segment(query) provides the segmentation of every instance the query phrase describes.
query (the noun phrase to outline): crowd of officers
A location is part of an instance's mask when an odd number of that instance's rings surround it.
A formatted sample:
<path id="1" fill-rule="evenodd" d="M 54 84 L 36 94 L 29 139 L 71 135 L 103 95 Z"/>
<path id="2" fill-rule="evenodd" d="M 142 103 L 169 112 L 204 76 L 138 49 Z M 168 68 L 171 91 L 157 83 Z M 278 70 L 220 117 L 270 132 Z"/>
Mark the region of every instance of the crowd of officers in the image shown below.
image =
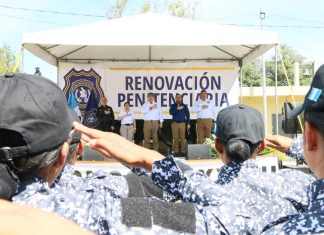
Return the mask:
<path id="1" fill-rule="evenodd" d="M 183 234 L 216 234 L 220 235 L 237 234 L 324 234 L 324 66 L 323 64 L 316 73 L 302 106 L 292 113 L 293 118 L 303 113 L 304 134 L 302 146 L 288 150 L 278 140 L 265 138 L 263 117 L 259 111 L 244 105 L 232 105 L 218 112 L 215 147 L 224 165 L 214 180 L 203 172 L 191 168 L 186 162 L 169 155 L 164 156 L 156 151 L 139 146 L 112 132 L 104 132 L 86 127 L 79 123 L 76 114 L 68 107 L 65 96 L 60 88 L 45 78 L 21 74 L 0 77 L 0 101 L 4 104 L 0 113 L 0 198 L 5 199 L 17 204 L 30 206 L 52 212 L 73 222 L 81 227 L 99 235 L 138 234 Z M 0 200 L 0 234 L 50 234 L 54 229 L 63 228 L 70 225 L 44 214 L 45 221 L 35 219 L 38 214 L 30 215 L 31 208 L 21 207 L 21 213 L 9 218 L 5 208 L 13 210 Z M 306 174 L 295 169 L 282 169 L 275 173 L 259 171 L 255 158 L 266 146 L 276 146 L 289 154 L 302 150 L 301 154 L 314 175 Z M 115 175 L 101 171 L 95 171 L 86 175 L 77 175 L 73 165 L 85 146 L 89 147 L 99 152 L 106 158 L 112 158 L 129 167 L 132 171 L 125 175 Z M 46 231 L 42 232 L 40 225 L 50 222 Z M 27 232 L 31 226 L 39 230 L 34 233 Z M 61 234 L 85 234 L 65 231 Z M 23 217 L 26 223 L 18 218 Z"/>
<path id="2" fill-rule="evenodd" d="M 186 156 L 187 134 L 190 129 L 190 112 L 188 106 L 183 103 L 183 96 L 180 94 L 176 94 L 175 101 L 170 107 L 169 112 L 172 117 L 172 122 L 171 126 L 172 134 L 172 151 L 178 156 Z M 147 102 L 143 105 L 142 110 L 144 122 L 143 132 L 144 134 L 144 147 L 159 150 L 159 131 L 162 127 L 164 120 L 161 107 L 157 102 L 154 93 L 149 93 L 147 97 Z M 210 138 L 214 121 L 216 116 L 216 109 L 212 102 L 208 98 L 208 94 L 206 90 L 202 90 L 199 95 L 199 98 L 194 107 L 193 111 L 197 113 L 197 122 L 196 126 L 197 140 L 197 144 L 203 144 L 206 138 Z M 136 128 L 136 123 L 134 115 L 130 108 L 130 104 L 125 102 L 122 109 L 119 114 L 118 118 L 121 122 L 120 130 L 120 134 L 129 141 L 133 141 Z M 98 108 L 97 113 L 98 124 L 97 129 L 104 131 L 115 131 L 115 116 L 112 107 L 108 106 L 108 102 L 106 97 L 104 97 L 101 102 L 101 106 Z"/>

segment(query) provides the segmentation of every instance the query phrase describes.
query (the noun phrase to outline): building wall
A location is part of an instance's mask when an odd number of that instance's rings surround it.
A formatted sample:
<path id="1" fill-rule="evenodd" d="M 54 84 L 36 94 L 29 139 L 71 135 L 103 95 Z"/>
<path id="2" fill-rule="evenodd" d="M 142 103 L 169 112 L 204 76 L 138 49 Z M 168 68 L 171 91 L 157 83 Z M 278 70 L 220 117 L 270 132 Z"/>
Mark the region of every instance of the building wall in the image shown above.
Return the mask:
<path id="1" fill-rule="evenodd" d="M 276 113 L 275 97 L 273 96 L 269 96 L 267 97 L 268 111 L 267 115 L 268 123 L 268 133 L 266 134 L 276 134 L 271 131 L 276 129 L 272 125 L 272 115 Z M 263 113 L 263 97 L 261 96 L 243 96 L 242 99 L 242 103 L 249 106 L 253 107 Z M 278 113 L 281 115 L 284 102 L 289 102 L 294 103 L 292 102 L 292 98 L 289 94 L 289 96 L 279 96 L 278 99 Z M 294 98 L 297 104 L 303 102 L 305 96 L 299 95 L 295 96 L 294 97 Z M 281 123 L 280 122 L 279 125 L 279 129 L 281 125 Z"/>

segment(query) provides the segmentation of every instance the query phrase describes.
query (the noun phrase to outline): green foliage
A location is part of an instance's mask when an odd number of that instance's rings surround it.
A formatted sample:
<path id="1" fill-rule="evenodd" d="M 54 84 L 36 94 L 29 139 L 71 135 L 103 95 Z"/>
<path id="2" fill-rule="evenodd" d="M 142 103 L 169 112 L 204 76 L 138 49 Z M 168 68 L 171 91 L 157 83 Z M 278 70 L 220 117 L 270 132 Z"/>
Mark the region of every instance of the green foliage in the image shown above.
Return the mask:
<path id="1" fill-rule="evenodd" d="M 117 18 L 122 17 L 126 7 L 128 3 L 128 0 L 115 0 L 113 4 L 109 10 L 108 10 L 107 14 L 108 18 Z"/>
<path id="2" fill-rule="evenodd" d="M 180 17 L 184 17 L 186 13 L 186 9 L 185 4 L 183 0 L 178 0 L 171 2 L 168 6 L 168 10 L 170 14 L 176 16 Z"/>
<path id="3" fill-rule="evenodd" d="M 283 62 L 287 72 L 289 83 L 289 85 L 293 85 L 294 71 L 294 63 L 297 62 L 302 65 L 305 59 L 303 56 L 290 47 L 286 45 L 282 45 L 280 48 L 281 54 L 282 54 Z M 260 61 L 258 59 L 257 62 L 249 63 L 243 66 L 243 86 L 253 87 L 254 86 L 262 86 L 262 75 L 261 70 L 262 66 Z M 266 68 L 267 86 L 275 86 L 275 59 L 274 57 L 267 61 L 266 62 Z M 285 72 L 281 62 L 278 57 L 278 86 L 287 86 L 288 84 L 285 74 Z M 300 85 L 309 85 L 311 80 L 311 76 L 305 77 L 300 69 Z"/>
<path id="4" fill-rule="evenodd" d="M 151 4 L 149 2 L 145 2 L 142 9 L 143 13 L 146 13 L 151 11 Z"/>
<path id="5" fill-rule="evenodd" d="M 300 84 L 303 85 L 310 85 L 311 82 L 314 74 L 315 74 L 314 67 L 314 63 L 310 63 L 303 65 L 302 68 L 303 73 L 301 78 L 300 80 Z"/>
<path id="6" fill-rule="evenodd" d="M 251 62 L 253 63 L 249 63 L 243 66 L 243 85 L 249 87 L 261 86 L 261 77 L 262 75 L 260 70 L 260 66 L 258 66 L 256 62 Z"/>
<path id="7" fill-rule="evenodd" d="M 205 144 L 209 145 L 210 155 L 213 158 L 217 158 L 215 159 L 219 158 L 217 151 L 215 147 L 215 141 L 216 137 L 213 133 L 210 138 L 206 138 L 204 142 L 204 144 Z"/>
<path id="8" fill-rule="evenodd" d="M 167 4 L 168 9 L 168 13 L 172 15 L 180 17 L 195 18 L 197 6 L 202 3 L 201 1 L 197 0 L 169 0 Z"/>
<path id="9" fill-rule="evenodd" d="M 17 72 L 18 67 L 20 67 L 17 64 L 17 59 L 15 55 L 12 51 L 9 46 L 4 45 L 3 47 L 0 47 L 0 74 L 4 74 L 10 72 Z"/>
<path id="10" fill-rule="evenodd" d="M 305 58 L 299 54 L 294 50 L 290 47 L 284 45 L 280 47 L 280 48 L 283 58 L 284 65 L 286 69 L 288 75 L 289 81 L 289 85 L 293 85 L 294 71 L 294 63 L 297 62 L 300 64 L 302 64 Z M 274 86 L 275 84 L 275 58 L 271 58 L 273 59 L 267 63 L 267 74 L 270 79 L 270 86 Z M 284 68 L 282 67 L 282 63 L 278 63 L 278 85 L 281 86 L 287 86 L 288 84 L 287 80 L 284 73 Z"/>
<path id="11" fill-rule="evenodd" d="M 164 13 L 166 12 L 172 15 L 180 17 L 185 17 L 194 18 L 195 16 L 196 6 L 201 2 L 198 0 L 158 0 L 160 1 L 154 0 L 145 0 L 140 7 L 140 13 L 155 12 Z M 116 0 L 108 2 L 110 6 L 107 12 L 107 18 L 118 18 L 123 16 L 126 9 L 130 1 L 126 0 Z"/>
<path id="12" fill-rule="evenodd" d="M 265 147 L 258 155 L 259 156 L 269 156 L 270 155 L 271 156 L 274 152 L 274 150 L 270 148 Z"/>

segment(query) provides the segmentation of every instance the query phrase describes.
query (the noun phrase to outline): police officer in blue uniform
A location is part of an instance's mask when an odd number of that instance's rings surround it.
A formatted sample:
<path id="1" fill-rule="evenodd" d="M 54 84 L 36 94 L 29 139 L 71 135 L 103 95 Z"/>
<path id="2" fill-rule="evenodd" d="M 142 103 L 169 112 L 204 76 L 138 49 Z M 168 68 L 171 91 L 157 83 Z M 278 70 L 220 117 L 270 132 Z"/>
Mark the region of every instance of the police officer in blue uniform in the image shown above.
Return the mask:
<path id="1" fill-rule="evenodd" d="M 324 146 L 324 68 L 323 64 L 317 71 L 311 84 L 310 89 L 305 97 L 303 105 L 295 109 L 295 116 L 299 115 L 302 112 L 304 112 L 304 145 L 303 147 L 305 160 L 310 168 L 318 179 L 310 185 L 308 189 L 308 203 L 300 213 L 290 214 L 270 224 L 264 229 L 265 233 L 272 234 L 281 232 L 288 234 L 320 234 L 324 233 Z"/>
<path id="2" fill-rule="evenodd" d="M 223 231 L 221 225 L 217 224 L 209 216 L 205 216 L 190 203 L 170 204 L 154 197 L 129 198 L 131 188 L 128 184 L 126 177 L 113 176 L 102 172 L 96 172 L 87 177 L 79 177 L 75 175 L 73 168 L 64 165 L 71 152 L 80 150 L 79 142 L 81 138 L 75 138 L 72 123 L 76 118 L 68 107 L 63 93 L 55 84 L 44 78 L 37 78 L 24 74 L 16 74 L 10 76 L 0 77 L 0 102 L 4 103 L 0 117 L 0 198 L 12 200 L 16 203 L 32 205 L 60 215 L 73 221 L 82 227 L 99 234 L 207 234 L 206 227 L 209 227 L 210 233 L 218 234 Z M 113 145 L 117 148 L 125 148 L 122 141 Z M 127 151 L 136 154 L 130 147 Z M 109 135 L 113 133 L 101 132 Z M 117 136 L 126 142 L 124 138 Z M 146 150 L 149 154 L 152 150 Z"/>
<path id="3" fill-rule="evenodd" d="M 312 178 L 300 172 L 286 169 L 278 171 L 275 175 L 266 173 L 262 173 L 261 174 L 255 161 L 256 154 L 262 150 L 265 144 L 264 137 L 263 119 L 260 113 L 252 108 L 244 105 L 235 105 L 221 111 L 216 122 L 220 124 L 221 128 L 216 131 L 216 139 L 215 146 L 224 164 L 219 173 L 216 179 L 211 178 L 218 184 L 224 185 L 230 182 L 237 177 L 238 177 L 241 170 L 245 171 L 250 168 L 256 171 L 253 175 L 257 175 L 260 179 L 269 178 L 273 178 L 272 182 L 284 181 L 283 185 L 289 186 L 291 182 L 288 180 L 283 180 L 288 174 L 301 179 L 301 185 L 307 185 L 312 179 Z M 250 127 L 254 124 L 259 124 L 257 129 Z M 240 120 L 245 123 L 241 125 L 237 126 Z M 228 141 L 229 136 L 232 138 Z M 288 186 L 288 191 L 290 191 Z"/>
<path id="4" fill-rule="evenodd" d="M 187 144 L 186 135 L 187 131 L 190 127 L 190 113 L 187 105 L 183 103 L 183 96 L 180 94 L 176 94 L 176 98 L 175 103 L 170 106 L 170 110 L 169 111 L 170 115 L 172 115 L 172 122 L 171 126 L 172 132 L 172 138 L 173 140 L 172 149 L 175 155 L 180 156 L 185 156 L 187 151 L 186 152 Z"/>
<path id="5" fill-rule="evenodd" d="M 184 202 L 192 203 L 187 207 L 185 203 L 181 203 L 182 215 L 190 215 L 177 223 L 164 223 L 163 215 L 171 215 L 178 210 L 178 205 L 164 204 L 159 200 L 152 198 L 128 199 L 127 182 L 116 184 L 112 183 L 113 179 L 105 174 L 96 173 L 88 178 L 74 178 L 72 173 L 66 172 L 57 182 L 52 184 L 61 171 L 71 142 L 69 135 L 72 119 L 69 115 L 66 106 L 66 101 L 62 101 L 58 88 L 53 88 L 53 84 L 41 86 L 42 82 L 37 79 L 37 85 L 31 80 L 13 78 L 12 81 L 0 79 L 1 85 L 4 89 L 0 93 L 0 100 L 5 100 L 17 92 L 25 94 L 24 98 L 8 107 L 8 112 L 0 114 L 0 127 L 12 127 L 9 131 L 13 135 L 17 134 L 24 139 L 14 138 L 17 142 L 11 142 L 7 131 L 1 129 L 0 134 L 7 136 L 6 142 L 1 137 L 1 166 L 5 169 L 6 177 L 12 179 L 16 182 L 20 180 L 19 188 L 20 193 L 14 197 L 14 201 L 31 205 L 55 212 L 74 221 L 80 225 L 99 234 L 141 234 L 145 233 L 156 234 L 215 234 L 260 233 L 265 225 L 282 217 L 291 214 L 295 214 L 302 208 L 296 208 L 292 201 L 305 205 L 302 178 L 293 177 L 294 187 L 289 188 L 287 184 L 283 184 L 282 178 L 261 177 L 256 172 L 258 171 L 249 160 L 243 161 L 245 165 L 250 167 L 242 167 L 236 177 L 225 184 L 216 184 L 202 173 L 193 171 L 190 167 L 181 162 L 170 157 L 165 158 L 158 153 L 138 146 L 113 133 L 106 133 L 84 127 L 79 124 L 75 124 L 75 128 L 83 133 L 83 138 L 92 147 L 109 157 L 115 158 L 130 165 L 143 167 L 152 172 L 151 176 L 154 183 L 172 195 L 180 197 Z M 235 140 L 248 140 L 252 143 L 259 143 L 262 136 L 259 132 L 259 128 L 263 129 L 262 123 L 254 118 L 257 114 L 253 112 L 244 116 L 252 118 L 251 126 L 245 127 L 254 130 L 249 132 L 236 133 L 236 137 L 222 136 L 225 156 L 229 151 L 225 149 L 228 143 Z M 247 119 L 242 117 L 246 109 L 238 106 L 236 111 L 237 115 L 232 115 L 232 122 L 239 126 L 247 123 Z M 46 114 L 60 110 L 61 118 L 53 115 L 52 119 L 48 120 L 48 116 L 38 110 L 38 107 L 47 110 Z M 45 94 L 25 92 L 29 85 L 37 90 L 44 90 Z M 51 135 L 46 138 L 39 138 L 43 129 L 50 130 Z M 18 110 L 24 110 L 24 118 L 16 114 Z M 30 129 L 30 122 L 37 124 L 37 129 Z M 49 126 L 60 126 L 64 124 L 64 128 L 49 128 Z M 45 103 L 33 104 L 40 99 Z M 253 157 L 259 147 L 251 152 Z M 28 141 L 29 145 L 21 145 L 24 141 Z M 26 175 L 34 183 L 25 180 Z M 55 97 L 43 99 L 50 94 Z M 139 216 L 135 216 L 143 211 L 147 212 Z M 6 180 L 3 184 L 8 187 L 8 181 Z M 142 227 L 140 230 L 133 227 Z M 224 125 L 219 124 L 219 129 Z M 55 106 L 51 104 L 55 101 Z M 12 116 L 7 116 L 9 112 Z"/>
<path id="6" fill-rule="evenodd" d="M 129 164 L 143 167 L 152 172 L 151 177 L 154 183 L 169 193 L 185 202 L 193 203 L 195 207 L 208 222 L 207 233 L 226 234 L 259 234 L 265 226 L 281 217 L 291 213 L 296 213 L 300 208 L 295 205 L 306 204 L 306 192 L 304 188 L 311 181 L 311 177 L 305 179 L 305 175 L 289 173 L 285 175 L 267 174 L 260 172 L 252 158 L 262 149 L 261 143 L 264 137 L 262 115 L 255 110 L 244 106 L 237 105 L 225 109 L 219 113 L 218 123 L 219 150 L 223 147 L 222 154 L 226 163 L 230 166 L 236 166 L 222 172 L 224 183 L 216 183 L 210 180 L 205 174 L 195 171 L 184 163 L 169 156 L 165 158 L 155 151 L 148 152 L 140 147 L 130 143 L 121 143 L 128 148 L 120 148 L 116 147 L 121 140 L 118 136 L 110 135 L 75 124 L 76 129 L 82 132 L 91 147 L 108 156 Z M 287 184 L 285 176 L 292 179 Z M 244 153 L 240 153 L 243 148 Z M 226 172 L 235 172 L 229 174 Z"/>

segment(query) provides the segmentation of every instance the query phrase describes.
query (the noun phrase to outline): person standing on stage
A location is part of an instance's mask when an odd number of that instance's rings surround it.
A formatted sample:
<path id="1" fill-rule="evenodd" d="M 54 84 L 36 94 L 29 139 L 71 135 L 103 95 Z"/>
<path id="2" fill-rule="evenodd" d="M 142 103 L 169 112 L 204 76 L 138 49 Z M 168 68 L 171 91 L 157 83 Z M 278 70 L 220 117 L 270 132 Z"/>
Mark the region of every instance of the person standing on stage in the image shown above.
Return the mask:
<path id="1" fill-rule="evenodd" d="M 151 138 L 153 141 L 153 149 L 157 151 L 159 150 L 159 144 L 158 131 L 160 127 L 161 129 L 163 122 L 163 118 L 160 105 L 157 104 L 155 95 L 153 93 L 149 93 L 147 97 L 147 101 L 143 106 L 142 110 L 144 114 L 144 147 L 149 148 L 151 147 Z"/>
<path id="2" fill-rule="evenodd" d="M 108 106 L 108 101 L 106 97 L 104 96 L 101 101 L 101 105 L 98 109 L 96 113 L 98 124 L 97 129 L 108 132 L 110 131 L 114 131 L 114 120 L 115 122 L 114 113 L 112 107 Z"/>
<path id="3" fill-rule="evenodd" d="M 186 128 L 190 127 L 189 123 L 190 121 L 190 113 L 188 107 L 188 106 L 183 103 L 183 98 L 181 94 L 176 94 L 176 98 L 175 103 L 171 105 L 170 110 L 170 115 L 172 115 L 172 126 L 171 124 L 173 141 L 172 149 L 175 154 L 180 156 L 184 156 L 186 152 L 186 147 L 187 143 L 186 138 Z"/>
<path id="4" fill-rule="evenodd" d="M 133 141 L 134 139 L 134 135 L 136 128 L 136 123 L 135 121 L 133 112 L 130 110 L 130 106 L 128 102 L 126 102 L 125 101 L 123 110 L 120 113 L 119 118 L 121 121 L 120 134 L 125 138 L 130 141 Z"/>
<path id="5" fill-rule="evenodd" d="M 208 99 L 208 94 L 206 90 L 202 90 L 200 94 L 199 95 L 199 99 L 195 106 L 195 111 L 197 114 L 197 142 L 198 144 L 202 144 L 205 140 L 206 138 L 210 138 L 211 134 L 212 127 L 213 121 L 216 117 L 215 110 L 216 112 L 215 107 L 212 102 Z"/>

